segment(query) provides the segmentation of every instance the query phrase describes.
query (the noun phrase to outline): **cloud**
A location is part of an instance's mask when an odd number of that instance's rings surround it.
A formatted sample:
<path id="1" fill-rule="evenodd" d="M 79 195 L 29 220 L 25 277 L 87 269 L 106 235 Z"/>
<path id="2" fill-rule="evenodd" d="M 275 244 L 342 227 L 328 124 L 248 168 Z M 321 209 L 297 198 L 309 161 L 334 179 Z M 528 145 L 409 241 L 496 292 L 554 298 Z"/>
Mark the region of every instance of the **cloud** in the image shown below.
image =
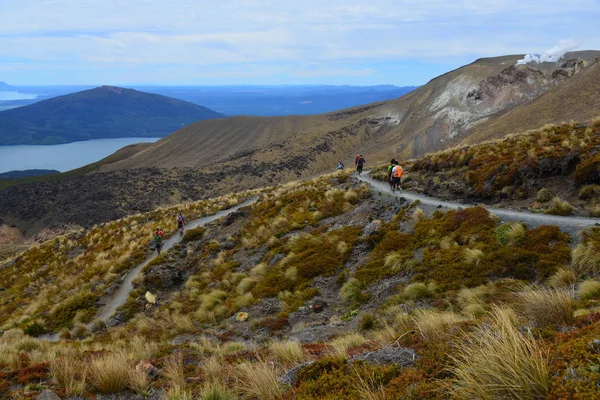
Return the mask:
<path id="1" fill-rule="evenodd" d="M 218 2 L 203 0 L 132 0 L 107 2 L 103 0 L 0 0 L 0 62 L 3 80 L 31 80 L 39 77 L 26 76 L 22 69 L 6 69 L 14 61 L 35 64 L 35 68 L 64 72 L 53 75 L 58 81 L 68 76 L 84 81 L 101 75 L 94 71 L 103 70 L 117 82 L 131 76 L 130 71 L 138 69 L 140 79 L 155 79 L 169 75 L 174 82 L 179 80 L 181 71 L 186 71 L 182 79 L 208 80 L 212 77 L 225 79 L 229 75 L 262 78 L 266 75 L 299 80 L 325 80 L 333 76 L 345 77 L 352 81 L 374 79 L 394 83 L 389 76 L 378 75 L 395 64 L 422 61 L 454 67 L 479 57 L 528 52 L 533 48 L 544 48 L 562 38 L 563 32 L 585 39 L 581 46 L 600 48 L 600 39 L 595 31 L 600 12 L 597 0 L 547 1 L 533 0 L 465 0 L 455 3 L 439 0 L 404 1 L 390 0 L 328 0 L 301 0 L 294 2 L 270 0 L 222 0 Z"/>

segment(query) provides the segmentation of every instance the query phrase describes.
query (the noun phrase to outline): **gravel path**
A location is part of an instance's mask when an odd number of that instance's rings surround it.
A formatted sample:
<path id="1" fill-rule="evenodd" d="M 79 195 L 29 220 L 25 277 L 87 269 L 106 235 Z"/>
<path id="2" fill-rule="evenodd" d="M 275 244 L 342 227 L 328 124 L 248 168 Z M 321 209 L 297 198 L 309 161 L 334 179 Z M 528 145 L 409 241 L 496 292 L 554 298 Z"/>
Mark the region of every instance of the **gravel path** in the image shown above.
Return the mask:
<path id="1" fill-rule="evenodd" d="M 517 221 L 522 222 L 531 227 L 543 225 L 555 225 L 560 227 L 564 231 L 575 237 L 576 234 L 590 226 L 600 226 L 600 218 L 592 218 L 561 216 L 531 213 L 492 207 L 480 204 L 490 212 L 496 215 L 503 221 Z M 437 207 L 440 206 L 451 209 L 460 209 L 474 206 L 460 203 L 444 201 L 413 192 L 402 191 L 392 192 L 388 184 L 384 182 L 378 181 L 364 174 L 356 178 L 371 185 L 376 191 L 400 198 L 401 196 L 409 201 L 419 200 L 423 204 Z"/>

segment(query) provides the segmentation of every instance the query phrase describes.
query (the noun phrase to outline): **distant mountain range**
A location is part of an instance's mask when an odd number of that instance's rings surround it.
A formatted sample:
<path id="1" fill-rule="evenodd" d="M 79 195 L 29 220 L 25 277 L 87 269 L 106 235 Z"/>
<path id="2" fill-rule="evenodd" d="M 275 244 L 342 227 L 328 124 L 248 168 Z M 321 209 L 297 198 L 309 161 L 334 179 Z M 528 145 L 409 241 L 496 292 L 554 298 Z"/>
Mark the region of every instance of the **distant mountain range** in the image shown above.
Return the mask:
<path id="1" fill-rule="evenodd" d="M 162 137 L 191 123 L 208 119 L 225 117 L 224 115 L 202 106 L 164 96 L 110 86 L 103 86 L 97 88 L 49 99 L 30 105 L 0 112 L 0 145 L 35 144 L 56 144 L 95 139 L 130 137 Z"/>
<path id="2" fill-rule="evenodd" d="M 5 91 L 14 90 L 14 88 L 6 83 L 2 81 L 0 81 L 0 91 Z"/>

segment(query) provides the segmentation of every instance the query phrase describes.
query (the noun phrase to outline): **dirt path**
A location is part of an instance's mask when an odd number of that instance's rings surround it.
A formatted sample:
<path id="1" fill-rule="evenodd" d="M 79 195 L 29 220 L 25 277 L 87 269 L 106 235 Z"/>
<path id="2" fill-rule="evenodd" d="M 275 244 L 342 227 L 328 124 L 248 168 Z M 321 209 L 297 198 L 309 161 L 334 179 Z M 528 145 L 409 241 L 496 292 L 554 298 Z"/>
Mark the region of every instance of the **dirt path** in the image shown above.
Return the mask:
<path id="1" fill-rule="evenodd" d="M 119 307 L 125 304 L 133 287 L 133 281 L 145 266 L 157 257 L 157 253 L 154 251 L 141 263 L 127 273 L 118 289 L 114 293 L 108 303 L 101 307 L 93 321 L 86 326 L 90 328 L 94 322 L 99 321 L 107 322 Z M 251 198 L 233 207 L 219 211 L 212 215 L 193 220 L 187 224 L 186 229 L 193 229 L 208 224 L 256 202 L 258 198 Z M 184 239 L 177 232 L 174 235 L 163 242 L 163 247 L 162 251 L 166 252 Z M 41 336 L 40 339 L 51 341 L 58 341 L 58 334 L 49 335 Z"/>
<path id="2" fill-rule="evenodd" d="M 503 221 L 517 221 L 525 223 L 529 226 L 552 225 L 558 226 L 564 231 L 574 237 L 579 232 L 590 226 L 600 225 L 600 218 L 592 218 L 561 216 L 524 212 L 498 208 L 481 205 L 490 212 L 496 215 Z M 410 201 L 418 200 L 424 204 L 437 207 L 440 206 L 451 209 L 460 209 L 474 206 L 472 205 L 445 201 L 433 198 L 417 193 L 404 191 L 392 192 L 388 184 L 384 182 L 378 181 L 364 174 L 356 178 L 369 184 L 376 190 L 387 195 L 400 198 L 402 197 Z"/>

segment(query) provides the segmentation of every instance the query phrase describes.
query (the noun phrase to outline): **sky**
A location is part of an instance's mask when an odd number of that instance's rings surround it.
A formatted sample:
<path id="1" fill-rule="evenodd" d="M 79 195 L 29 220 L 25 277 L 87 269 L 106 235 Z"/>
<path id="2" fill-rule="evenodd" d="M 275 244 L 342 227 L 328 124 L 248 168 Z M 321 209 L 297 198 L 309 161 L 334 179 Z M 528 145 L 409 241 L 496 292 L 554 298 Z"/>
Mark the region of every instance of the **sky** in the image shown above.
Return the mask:
<path id="1" fill-rule="evenodd" d="M 15 85 L 42 85 L 141 84 L 174 85 L 281 84 L 420 85 L 441 74 L 482 57 L 510 54 L 542 53 L 564 40 L 577 44 L 580 49 L 600 49 L 600 0 L 453 0 L 298 0 L 292 1 L 254 0 L 0 0 L 0 80 Z"/>

